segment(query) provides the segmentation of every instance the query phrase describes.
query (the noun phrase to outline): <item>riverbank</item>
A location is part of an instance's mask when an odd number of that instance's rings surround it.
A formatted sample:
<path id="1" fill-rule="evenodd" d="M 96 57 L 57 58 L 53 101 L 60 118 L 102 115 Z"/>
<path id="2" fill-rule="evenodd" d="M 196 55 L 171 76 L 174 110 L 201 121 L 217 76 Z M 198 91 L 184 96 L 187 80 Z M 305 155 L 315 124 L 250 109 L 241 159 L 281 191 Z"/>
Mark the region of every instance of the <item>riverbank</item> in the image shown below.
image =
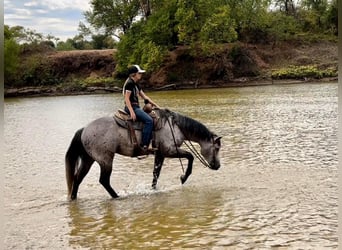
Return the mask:
<path id="1" fill-rule="evenodd" d="M 248 44 L 240 43 L 224 44 L 217 47 L 209 53 L 198 51 L 194 54 L 192 49 L 186 46 L 180 46 L 168 52 L 163 63 L 158 70 L 145 74 L 141 84 L 145 90 L 153 91 L 157 90 L 180 89 L 212 88 L 292 83 L 337 81 L 338 55 L 337 43 L 329 41 L 311 42 L 289 41 L 272 44 Z M 116 63 L 114 50 L 53 51 L 40 52 L 39 58 L 42 63 L 35 68 L 32 80 L 26 83 L 5 83 L 4 97 L 72 95 L 120 92 L 126 76 L 119 78 L 115 74 Z M 22 55 L 23 65 L 28 63 L 32 55 Z M 48 85 L 45 79 L 54 79 L 54 85 Z"/>
<path id="2" fill-rule="evenodd" d="M 117 87 L 85 87 L 81 89 L 76 89 L 72 90 L 54 86 L 44 86 L 42 87 L 31 87 L 15 88 L 5 89 L 4 94 L 4 98 L 19 97 L 32 97 L 55 96 L 82 95 L 96 94 L 117 93 L 121 93 L 123 88 Z M 161 87 L 155 88 L 143 88 L 148 91 L 176 90 L 191 89 L 220 88 L 237 87 L 259 86 L 274 85 L 296 84 L 309 83 L 334 82 L 338 82 L 338 77 L 330 77 L 332 78 L 315 79 L 311 79 L 295 80 L 291 79 L 285 80 L 249 80 L 245 78 L 237 79 L 236 81 L 227 83 L 222 83 L 215 86 L 211 85 L 202 85 L 196 86 L 196 83 L 190 83 L 181 85 L 173 84 L 169 84 Z"/>

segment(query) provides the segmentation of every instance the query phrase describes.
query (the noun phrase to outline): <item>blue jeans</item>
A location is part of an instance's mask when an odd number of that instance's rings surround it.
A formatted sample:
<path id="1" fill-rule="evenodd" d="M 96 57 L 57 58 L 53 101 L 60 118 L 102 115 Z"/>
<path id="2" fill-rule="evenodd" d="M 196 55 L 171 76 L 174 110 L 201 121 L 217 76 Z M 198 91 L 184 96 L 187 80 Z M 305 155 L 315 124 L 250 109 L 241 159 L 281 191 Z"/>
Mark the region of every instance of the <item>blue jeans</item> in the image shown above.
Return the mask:
<path id="1" fill-rule="evenodd" d="M 139 106 L 133 105 L 132 107 L 136 115 L 138 121 L 142 121 L 144 124 L 143 130 L 142 133 L 142 140 L 141 145 L 144 146 L 148 146 L 152 137 L 153 125 L 153 121 L 152 117 L 143 111 Z M 128 113 L 130 113 L 126 105 L 125 107 L 125 111 Z"/>

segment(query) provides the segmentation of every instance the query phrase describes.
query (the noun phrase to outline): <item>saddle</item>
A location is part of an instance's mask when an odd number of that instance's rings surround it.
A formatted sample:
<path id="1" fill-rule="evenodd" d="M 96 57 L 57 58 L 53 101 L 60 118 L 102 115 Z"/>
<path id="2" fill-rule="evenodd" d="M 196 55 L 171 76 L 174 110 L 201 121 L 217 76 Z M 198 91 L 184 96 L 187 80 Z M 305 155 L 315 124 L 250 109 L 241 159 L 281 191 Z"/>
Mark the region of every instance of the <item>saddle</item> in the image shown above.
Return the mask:
<path id="1" fill-rule="evenodd" d="M 118 109 L 116 113 L 114 114 L 114 118 L 118 125 L 124 128 L 128 129 L 132 128 L 135 130 L 142 130 L 144 125 L 143 122 L 139 121 L 133 121 L 130 115 L 125 111 L 121 109 Z M 154 131 L 158 130 L 161 128 L 158 126 L 158 122 L 159 118 L 156 113 L 152 109 L 152 111 L 148 113 L 152 118 L 153 119 L 154 127 Z"/>
<path id="2" fill-rule="evenodd" d="M 138 144 L 137 138 L 136 137 L 135 130 L 142 130 L 144 125 L 144 123 L 140 121 L 133 121 L 130 115 L 125 111 L 121 109 L 118 109 L 116 113 L 114 114 L 114 118 L 117 124 L 121 127 L 127 129 L 132 143 L 133 143 L 135 150 L 133 151 L 138 152 L 140 147 Z M 152 118 L 153 120 L 154 126 L 153 130 L 155 131 L 161 128 L 157 126 L 159 118 L 156 113 L 156 112 L 152 110 L 152 111 L 148 113 Z M 152 140 L 152 144 L 154 140 L 154 138 L 153 137 Z M 133 154 L 136 155 L 136 153 Z"/>
<path id="3" fill-rule="evenodd" d="M 143 128 L 143 122 L 139 121 L 133 121 L 130 115 L 125 111 L 121 109 L 118 109 L 116 113 L 114 114 L 114 118 L 118 125 L 122 127 L 127 129 L 142 130 Z"/>

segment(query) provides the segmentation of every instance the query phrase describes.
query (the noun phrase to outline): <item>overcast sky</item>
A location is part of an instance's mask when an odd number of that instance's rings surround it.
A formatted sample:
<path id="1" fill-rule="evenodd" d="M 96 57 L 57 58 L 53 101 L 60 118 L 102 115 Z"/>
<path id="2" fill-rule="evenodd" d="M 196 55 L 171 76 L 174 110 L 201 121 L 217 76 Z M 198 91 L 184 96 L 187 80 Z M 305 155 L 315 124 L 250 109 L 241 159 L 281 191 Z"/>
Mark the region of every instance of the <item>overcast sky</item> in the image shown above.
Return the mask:
<path id="1" fill-rule="evenodd" d="M 22 26 L 43 34 L 44 36 L 51 35 L 60 38 L 61 41 L 65 41 L 68 38 L 72 38 L 79 33 L 78 30 L 79 21 L 85 22 L 83 12 L 90 9 L 89 0 L 14 0 L 4 0 L 4 24 L 11 26 Z"/>

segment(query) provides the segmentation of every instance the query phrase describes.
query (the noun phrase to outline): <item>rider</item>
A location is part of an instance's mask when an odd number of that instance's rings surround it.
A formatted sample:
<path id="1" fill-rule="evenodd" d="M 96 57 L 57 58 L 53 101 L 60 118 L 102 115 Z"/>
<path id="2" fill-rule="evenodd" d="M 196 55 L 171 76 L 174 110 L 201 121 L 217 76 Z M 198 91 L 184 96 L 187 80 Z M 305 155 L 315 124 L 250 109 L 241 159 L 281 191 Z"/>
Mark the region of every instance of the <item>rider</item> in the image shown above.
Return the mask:
<path id="1" fill-rule="evenodd" d="M 142 74 L 145 73 L 145 70 L 141 69 L 139 65 L 132 65 L 128 70 L 129 76 L 126 81 L 123 87 L 123 92 L 125 103 L 125 111 L 130 114 L 130 115 L 134 122 L 136 120 L 143 121 L 144 125 L 142 133 L 142 140 L 140 145 L 143 154 L 147 154 L 153 150 L 148 147 L 150 143 L 152 136 L 153 124 L 153 120 L 150 115 L 149 115 L 140 108 L 138 96 L 143 97 L 145 104 L 149 103 L 158 108 L 158 105 L 154 102 L 144 93 L 142 89 L 138 84 L 142 77 Z"/>

